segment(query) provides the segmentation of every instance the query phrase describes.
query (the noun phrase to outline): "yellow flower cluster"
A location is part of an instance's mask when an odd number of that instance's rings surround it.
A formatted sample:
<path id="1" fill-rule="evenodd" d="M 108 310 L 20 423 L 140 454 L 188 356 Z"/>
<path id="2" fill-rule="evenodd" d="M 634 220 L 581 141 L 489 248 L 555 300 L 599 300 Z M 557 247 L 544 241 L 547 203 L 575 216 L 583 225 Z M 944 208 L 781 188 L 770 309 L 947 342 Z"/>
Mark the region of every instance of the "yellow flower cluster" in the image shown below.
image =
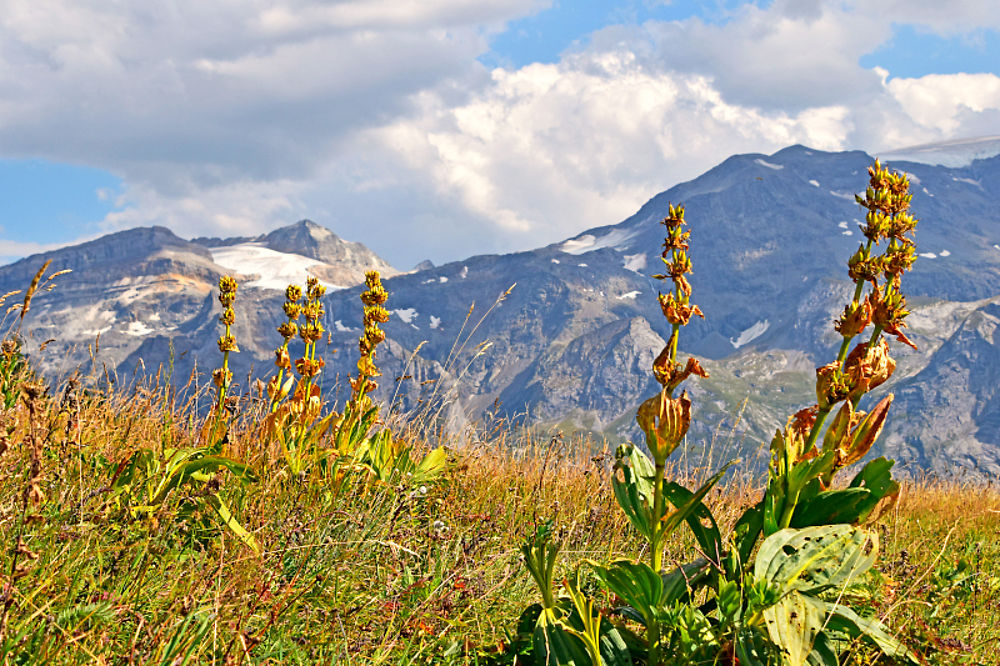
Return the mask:
<path id="1" fill-rule="evenodd" d="M 381 282 L 380 275 L 377 271 L 370 271 L 365 274 L 366 290 L 361 293 L 360 298 L 363 304 L 363 332 L 359 339 L 360 358 L 357 365 L 359 376 L 351 381 L 355 401 L 368 403 L 367 394 L 378 387 L 373 378 L 381 375 L 375 362 L 376 347 L 385 340 L 385 334 L 379 325 L 389 321 L 389 314 L 383 306 L 388 296 Z"/>

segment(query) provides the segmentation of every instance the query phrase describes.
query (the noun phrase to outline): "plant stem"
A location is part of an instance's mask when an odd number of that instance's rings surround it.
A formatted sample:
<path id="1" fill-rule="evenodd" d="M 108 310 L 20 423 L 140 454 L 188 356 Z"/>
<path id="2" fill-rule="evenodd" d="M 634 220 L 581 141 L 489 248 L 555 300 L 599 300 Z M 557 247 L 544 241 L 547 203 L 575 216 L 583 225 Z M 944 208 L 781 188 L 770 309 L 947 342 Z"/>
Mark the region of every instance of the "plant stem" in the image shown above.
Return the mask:
<path id="1" fill-rule="evenodd" d="M 662 535 L 662 524 L 661 520 L 663 516 L 664 506 L 664 500 L 662 487 L 665 470 L 665 464 L 662 462 L 655 463 L 654 482 L 654 495 L 653 518 L 651 546 L 651 566 L 658 575 L 662 567 L 662 549 L 660 544 L 660 540 Z"/>

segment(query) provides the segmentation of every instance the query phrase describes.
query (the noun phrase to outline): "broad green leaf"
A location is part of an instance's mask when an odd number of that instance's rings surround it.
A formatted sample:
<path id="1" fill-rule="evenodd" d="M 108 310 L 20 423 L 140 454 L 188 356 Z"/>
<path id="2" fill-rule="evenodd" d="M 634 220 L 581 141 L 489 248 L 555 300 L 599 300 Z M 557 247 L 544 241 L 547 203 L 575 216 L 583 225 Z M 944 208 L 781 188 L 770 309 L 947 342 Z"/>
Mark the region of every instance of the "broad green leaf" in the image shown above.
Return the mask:
<path id="1" fill-rule="evenodd" d="M 695 537 L 704 556 L 714 561 L 720 561 L 724 549 L 720 532 L 714 517 L 710 511 L 703 503 L 699 501 L 688 516 L 686 520 Z M 675 506 L 680 506 L 690 501 L 693 496 L 691 491 L 676 483 L 668 482 L 663 485 L 664 497 Z"/>
<path id="2" fill-rule="evenodd" d="M 800 529 L 788 528 L 771 535 L 762 544 L 755 561 L 754 575 L 758 578 L 769 581 L 787 591 L 800 591 L 806 593 L 814 593 L 833 587 L 840 587 L 851 583 L 872 566 L 877 555 L 877 541 L 875 535 L 862 529 L 847 525 L 829 525 Z"/>
<path id="3" fill-rule="evenodd" d="M 854 638 L 861 638 L 873 644 L 887 656 L 916 664 L 922 663 L 918 656 L 904 644 L 892 635 L 884 625 L 876 619 L 862 617 L 846 606 L 816 599 L 814 603 L 823 605 L 829 617 L 827 624 L 828 630 L 837 631 Z"/>
<path id="4" fill-rule="evenodd" d="M 690 591 L 698 588 L 710 579 L 714 565 L 705 559 L 701 558 L 691 563 L 686 564 L 667 573 L 661 574 L 663 585 L 662 599 L 664 604 L 671 604 L 685 599 Z"/>
<path id="5" fill-rule="evenodd" d="M 872 497 L 871 491 L 866 488 L 847 488 L 835 490 L 824 491 L 802 502 L 797 506 L 790 527 L 797 528 L 821 525 L 856 523 L 869 505 L 869 501 Z"/>
<path id="6" fill-rule="evenodd" d="M 550 666 L 598 666 L 589 654 L 583 641 L 569 631 L 569 627 L 562 621 L 560 608 L 543 608 L 539 616 L 532 639 L 536 662 Z"/>
<path id="7" fill-rule="evenodd" d="M 639 449 L 630 445 L 621 445 L 616 452 L 616 459 L 612 479 L 612 486 L 617 502 L 634 528 L 650 542 L 653 537 L 653 521 L 652 514 L 654 465 Z"/>
<path id="8" fill-rule="evenodd" d="M 764 500 L 746 509 L 734 526 L 731 537 L 733 545 L 726 562 L 728 576 L 733 579 L 741 577 L 743 570 L 750 564 L 750 556 L 762 532 L 764 512 Z"/>
<path id="9" fill-rule="evenodd" d="M 807 661 L 825 621 L 825 614 L 803 594 L 793 591 L 785 595 L 774 605 L 764 611 L 765 622 L 772 641 L 779 647 L 783 656 L 782 663 L 791 666 L 803 666 Z"/>
<path id="10" fill-rule="evenodd" d="M 442 446 L 432 450 L 425 455 L 417 466 L 414 475 L 414 483 L 417 483 L 431 480 L 437 477 L 447 469 L 448 458 L 446 448 Z"/>
<path id="11" fill-rule="evenodd" d="M 891 506 L 893 502 L 899 493 L 900 489 L 899 483 L 892 479 L 891 472 L 894 462 L 883 457 L 879 457 L 867 463 L 851 482 L 850 487 L 863 487 L 871 491 L 871 500 L 857 519 L 861 522 L 867 521 L 875 510 L 885 499 L 889 502 L 887 506 Z"/>
<path id="12" fill-rule="evenodd" d="M 665 603 L 663 578 L 648 565 L 642 562 L 637 563 L 622 559 L 614 561 L 607 568 L 591 561 L 591 566 L 607 588 L 638 612 L 647 626 L 656 621 L 657 612 Z"/>

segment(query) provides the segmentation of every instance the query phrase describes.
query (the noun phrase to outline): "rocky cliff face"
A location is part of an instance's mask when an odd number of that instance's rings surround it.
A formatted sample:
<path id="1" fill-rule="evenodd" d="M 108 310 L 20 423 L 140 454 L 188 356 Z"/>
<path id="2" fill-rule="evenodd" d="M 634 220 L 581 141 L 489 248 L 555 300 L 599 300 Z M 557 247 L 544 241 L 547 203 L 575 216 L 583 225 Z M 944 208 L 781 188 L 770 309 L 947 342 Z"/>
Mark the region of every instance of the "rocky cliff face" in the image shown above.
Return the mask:
<path id="1" fill-rule="evenodd" d="M 85 276 L 67 276 L 34 321 L 40 339 L 55 337 L 61 341 L 60 371 L 85 360 L 96 331 L 102 331 L 100 358 L 122 374 L 131 373 L 141 358 L 147 370 L 172 357 L 176 377 L 217 364 L 214 280 L 227 268 L 243 273 L 237 301 L 237 377 L 270 373 L 284 284 L 315 274 L 341 289 L 327 294 L 328 363 L 324 388 L 335 398 L 354 366 L 361 317 L 356 284 L 365 268 L 378 268 L 388 275 L 389 343 L 379 357 L 384 369 L 383 394 L 403 408 L 427 409 L 428 402 L 445 401 L 441 413 L 453 426 L 495 410 L 535 423 L 587 429 L 617 439 L 636 436 L 633 415 L 637 404 L 656 389 L 648 368 L 668 333 L 656 301 L 656 273 L 667 201 L 685 203 L 690 224 L 693 298 L 707 315 L 684 330 L 681 351 L 701 356 L 713 377 L 690 383 L 698 421 L 690 446 L 702 452 L 724 440 L 751 458 L 791 412 L 813 401 L 813 369 L 833 357 L 839 339 L 831 326 L 849 291 L 845 263 L 862 238 L 857 228 L 862 216 L 852 194 L 865 188 L 870 157 L 860 152 L 827 153 L 794 146 L 770 155 L 736 155 L 700 177 L 654 197 L 628 219 L 531 252 L 481 256 L 398 275 L 368 251 L 306 221 L 257 238 L 182 240 L 163 230 L 133 230 L 150 238 L 127 245 L 157 249 L 127 254 L 118 235 L 94 242 L 95 261 L 75 259 Z M 1000 474 L 1000 414 L 993 406 L 993 389 L 1000 381 L 1000 354 L 993 338 L 1000 312 L 1000 156 L 951 167 L 899 161 L 890 165 L 911 174 L 919 259 L 903 288 L 912 299 L 911 331 L 921 351 L 897 350 L 895 417 L 883 448 L 914 465 L 985 475 Z M 20 288 L 41 262 L 36 258 L 0 270 L 0 289 Z M 84 247 L 64 249 L 66 262 Z"/>

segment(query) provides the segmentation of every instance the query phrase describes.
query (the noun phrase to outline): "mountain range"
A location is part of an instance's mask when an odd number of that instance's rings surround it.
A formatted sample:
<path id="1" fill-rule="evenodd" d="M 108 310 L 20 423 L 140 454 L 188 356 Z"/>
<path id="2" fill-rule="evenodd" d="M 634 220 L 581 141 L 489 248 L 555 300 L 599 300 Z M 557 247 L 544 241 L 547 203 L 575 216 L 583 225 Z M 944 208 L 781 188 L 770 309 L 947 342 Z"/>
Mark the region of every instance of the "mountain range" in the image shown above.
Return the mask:
<path id="1" fill-rule="evenodd" d="M 462 261 L 399 272 L 360 243 L 350 243 L 308 220 L 253 238 L 183 240 L 163 227 L 132 229 L 0 267 L 0 290 L 23 289 L 46 257 L 54 270 L 72 268 L 51 293 L 39 295 L 28 318 L 34 347 L 54 338 L 36 360 L 49 373 L 64 374 L 80 367 L 123 382 L 138 372 L 169 367 L 175 384 L 218 364 L 216 281 L 224 273 L 238 274 L 235 372 L 242 389 L 271 370 L 285 285 L 313 273 L 328 285 L 325 389 L 337 400 L 356 360 L 363 270 L 380 269 L 389 295 L 388 343 L 378 356 L 384 371 L 382 395 L 402 409 L 422 409 L 454 429 L 498 414 L 541 426 L 588 431 L 613 441 L 636 437 L 636 405 L 657 389 L 649 368 L 669 332 L 656 300 L 661 226 L 669 202 L 685 204 L 691 232 L 693 301 L 706 313 L 681 334 L 681 353 L 699 356 L 712 376 L 687 383 L 697 410 L 688 445 L 695 453 L 728 446 L 759 462 L 772 433 L 793 411 L 814 402 L 814 369 L 834 358 L 839 340 L 831 325 L 850 293 L 845 259 L 859 247 L 861 213 L 853 194 L 864 190 L 872 157 L 860 151 L 831 153 L 796 145 L 771 154 L 735 155 L 702 175 L 655 196 L 624 222 L 586 231 L 564 241 L 525 252 L 470 257 Z M 1000 474 L 1000 406 L 993 400 L 1000 378 L 1000 228 L 1000 160 L 981 145 L 949 146 L 945 161 L 926 146 L 893 158 L 889 165 L 910 175 L 919 259 L 902 286 L 912 305 L 908 332 L 920 351 L 894 345 L 898 367 L 888 389 L 897 394 L 889 426 L 878 447 L 910 469 L 993 477 Z"/>

